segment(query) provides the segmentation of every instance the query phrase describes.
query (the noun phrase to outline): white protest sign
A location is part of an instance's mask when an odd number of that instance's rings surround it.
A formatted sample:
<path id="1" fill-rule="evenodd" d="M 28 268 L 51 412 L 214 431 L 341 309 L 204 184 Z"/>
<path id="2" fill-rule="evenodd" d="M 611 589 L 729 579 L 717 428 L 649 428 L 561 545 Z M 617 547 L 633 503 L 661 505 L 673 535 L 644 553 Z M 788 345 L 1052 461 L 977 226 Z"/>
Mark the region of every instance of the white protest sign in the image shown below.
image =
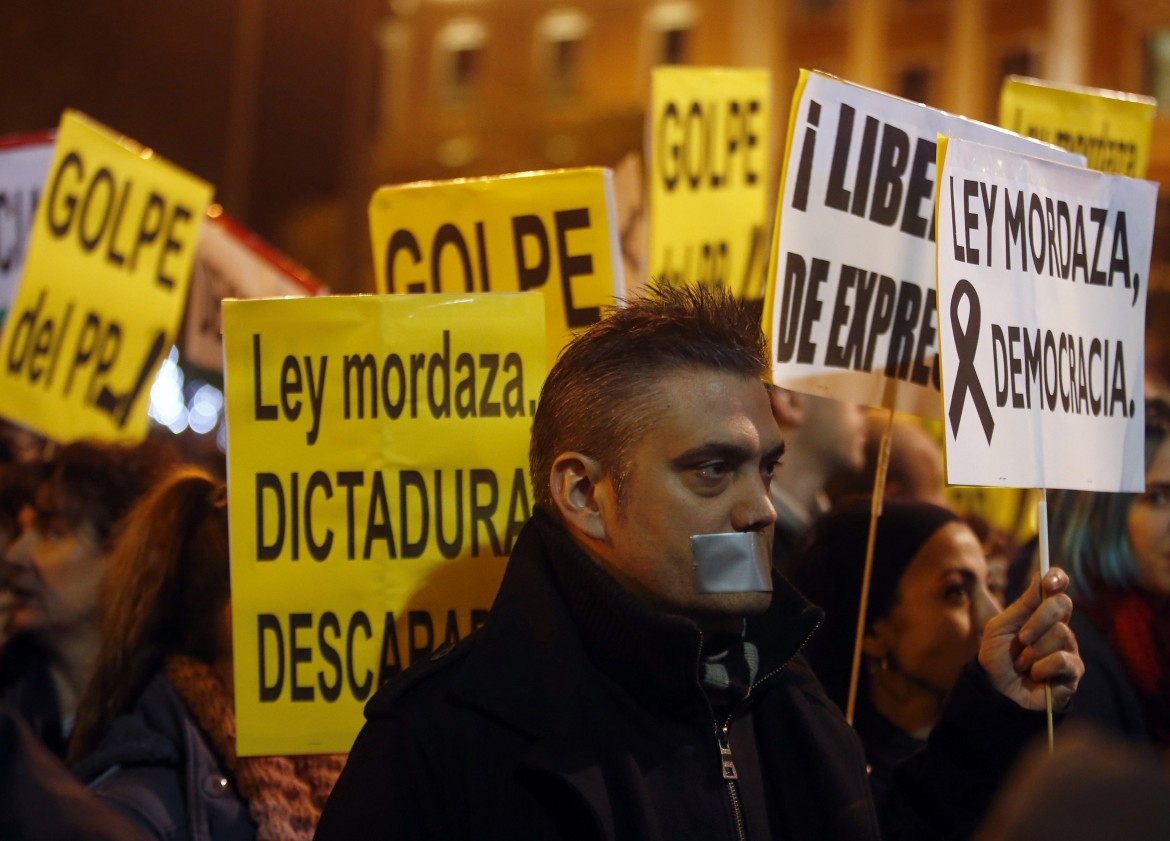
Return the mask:
<path id="1" fill-rule="evenodd" d="M 226 298 L 243 299 L 310 296 L 321 293 L 322 285 L 306 271 L 229 217 L 217 206 L 213 206 L 201 231 L 192 271 L 182 353 L 185 360 L 209 371 L 223 371 L 223 352 L 221 303 Z"/>
<path id="2" fill-rule="evenodd" d="M 1157 184 L 1070 167 L 955 139 L 945 139 L 940 148 L 938 248 L 938 290 L 948 481 L 961 484 L 1109 491 L 1144 490 L 1144 325 Z"/>
<path id="3" fill-rule="evenodd" d="M 934 200 L 936 139 L 940 132 L 1080 165 L 1085 158 L 1005 131 L 819 74 L 803 71 L 795 95 L 778 219 L 778 235 L 769 270 L 773 296 L 770 314 L 774 382 L 796 390 L 936 418 L 940 416 L 935 300 Z"/>
<path id="4" fill-rule="evenodd" d="M 51 131 L 37 134 L 0 138 L 0 325 L 3 325 L 20 279 L 35 211 L 52 160 L 54 149 L 54 135 Z"/>
<path id="5" fill-rule="evenodd" d="M 628 152 L 613 168 L 613 181 L 616 224 L 623 268 L 620 287 L 615 289 L 615 299 L 622 300 L 640 294 L 646 280 L 647 252 L 647 215 L 642 158 L 640 152 Z"/>

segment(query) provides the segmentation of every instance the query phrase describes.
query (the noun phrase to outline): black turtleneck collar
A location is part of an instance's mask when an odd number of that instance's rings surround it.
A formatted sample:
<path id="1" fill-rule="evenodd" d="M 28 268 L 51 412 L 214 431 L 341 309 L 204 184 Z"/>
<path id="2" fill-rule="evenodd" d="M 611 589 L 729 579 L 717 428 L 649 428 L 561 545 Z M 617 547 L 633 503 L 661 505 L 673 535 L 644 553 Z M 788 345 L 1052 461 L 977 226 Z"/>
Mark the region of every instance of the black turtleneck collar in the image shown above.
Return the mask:
<path id="1" fill-rule="evenodd" d="M 523 731 L 546 735 L 567 726 L 564 706 L 584 701 L 563 696 L 563 687 L 573 680 L 574 672 L 590 665 L 653 714 L 678 720 L 709 717 L 712 711 L 700 681 L 699 660 L 703 637 L 698 626 L 687 618 L 653 610 L 630 593 L 591 559 L 550 515 L 537 511 L 518 537 L 486 626 L 468 639 L 467 659 L 453 690 L 455 698 Z M 766 613 L 747 622 L 746 636 L 759 650 L 758 685 L 777 673 L 798 651 L 819 624 L 822 614 L 781 578 L 776 576 L 772 605 Z"/>
<path id="2" fill-rule="evenodd" d="M 628 591 L 586 554 L 563 527 L 538 509 L 532 519 L 545 549 L 545 558 L 553 580 L 589 659 L 647 706 L 665 713 L 681 713 L 691 704 L 704 704 L 704 696 L 698 680 L 698 662 L 703 633 L 691 619 L 654 610 Z"/>
<path id="3" fill-rule="evenodd" d="M 645 704 L 664 713 L 683 714 L 690 704 L 705 705 L 698 667 L 703 635 L 696 623 L 687 617 L 656 611 L 628 591 L 594 561 L 553 518 L 538 510 L 529 525 L 538 531 L 548 569 L 589 659 Z M 759 680 L 765 680 L 796 654 L 820 622 L 821 613 L 781 578 L 775 578 L 772 605 L 766 613 L 747 622 L 747 637 L 760 650 Z"/>

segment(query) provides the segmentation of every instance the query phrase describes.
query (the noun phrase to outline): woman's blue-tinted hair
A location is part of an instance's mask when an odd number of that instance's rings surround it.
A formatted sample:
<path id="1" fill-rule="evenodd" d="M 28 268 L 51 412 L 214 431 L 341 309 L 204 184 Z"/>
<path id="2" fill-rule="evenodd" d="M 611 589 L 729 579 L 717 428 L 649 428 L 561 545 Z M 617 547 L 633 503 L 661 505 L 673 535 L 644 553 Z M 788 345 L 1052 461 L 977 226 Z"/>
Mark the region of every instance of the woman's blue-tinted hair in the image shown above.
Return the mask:
<path id="1" fill-rule="evenodd" d="M 1095 585 L 1118 589 L 1132 588 L 1136 581 L 1136 564 L 1130 546 L 1128 534 L 1128 512 L 1137 493 L 1110 493 L 1060 490 L 1048 494 L 1052 563 L 1060 566 L 1069 574 L 1073 596 L 1092 599 Z M 1147 403 L 1145 441 L 1145 462 L 1147 471 L 1170 430 L 1170 405 L 1161 400 L 1152 400 Z"/>

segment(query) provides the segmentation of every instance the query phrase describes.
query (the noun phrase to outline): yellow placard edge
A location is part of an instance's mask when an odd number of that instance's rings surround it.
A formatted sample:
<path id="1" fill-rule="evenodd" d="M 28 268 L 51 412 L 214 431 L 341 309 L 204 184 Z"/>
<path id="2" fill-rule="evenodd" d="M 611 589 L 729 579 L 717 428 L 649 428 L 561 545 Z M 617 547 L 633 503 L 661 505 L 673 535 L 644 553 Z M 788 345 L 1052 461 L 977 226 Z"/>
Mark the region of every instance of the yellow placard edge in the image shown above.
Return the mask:
<path id="1" fill-rule="evenodd" d="M 1010 75 L 1004 79 L 1001 93 L 1014 85 L 1020 85 L 1041 90 L 1055 90 L 1070 93 L 1094 96 L 1122 103 L 1127 103 L 1146 106 L 1156 110 L 1158 101 L 1153 97 L 1147 95 L 1055 81 L 1020 75 Z M 1150 118 L 1154 117 L 1151 111 Z"/>
<path id="2" fill-rule="evenodd" d="M 611 306 L 621 306 L 628 297 L 620 230 L 618 221 L 617 200 L 612 167 L 602 167 L 605 207 L 606 208 L 612 284 L 611 293 Z"/>
<path id="3" fill-rule="evenodd" d="M 101 135 L 104 139 L 112 141 L 119 147 L 145 161 L 150 159 L 190 181 L 200 189 L 211 193 L 208 199 L 210 205 L 214 197 L 214 187 L 210 182 L 182 167 L 131 137 L 114 129 L 76 109 L 65 109 L 62 113 L 62 119 L 57 130 L 57 138 L 59 139 L 62 126 L 67 119 L 78 123 L 87 129 Z"/>
<path id="4" fill-rule="evenodd" d="M 941 202 L 941 194 L 944 181 L 944 169 L 949 143 L 949 136 L 938 134 L 936 144 L 936 169 L 935 212 L 934 216 L 936 253 L 935 266 L 935 280 L 936 302 L 940 299 L 938 266 L 939 262 L 939 214 L 937 210 Z M 946 447 L 947 437 L 945 427 L 948 421 L 945 402 L 946 384 L 942 362 L 943 349 L 940 343 L 939 349 L 938 370 L 940 383 L 939 396 L 941 421 L 944 427 L 942 444 Z M 943 465 L 944 471 L 944 484 L 950 487 L 948 463 L 944 453 Z M 938 310 L 936 305 L 936 315 Z"/>
<path id="5" fill-rule="evenodd" d="M 533 170 L 484 176 L 462 177 L 451 179 L 433 179 L 382 185 L 375 189 L 370 202 L 371 207 L 377 195 L 390 191 L 398 191 L 434 187 L 480 184 L 529 178 L 578 173 L 603 173 L 611 168 L 602 166 L 587 166 L 583 167 L 570 167 L 540 170 Z"/>
<path id="6" fill-rule="evenodd" d="M 761 317 L 761 325 L 765 335 L 766 348 L 769 360 L 773 359 L 773 349 L 771 343 L 772 315 L 776 293 L 778 265 L 777 251 L 779 242 L 780 228 L 792 143 L 799 113 L 799 109 L 809 76 L 815 72 L 802 68 L 799 73 L 797 84 L 794 89 L 787 128 L 784 154 L 781 164 L 780 180 L 772 236 L 769 246 L 769 256 L 766 274 L 764 302 Z M 772 379 L 770 364 L 768 378 Z"/>

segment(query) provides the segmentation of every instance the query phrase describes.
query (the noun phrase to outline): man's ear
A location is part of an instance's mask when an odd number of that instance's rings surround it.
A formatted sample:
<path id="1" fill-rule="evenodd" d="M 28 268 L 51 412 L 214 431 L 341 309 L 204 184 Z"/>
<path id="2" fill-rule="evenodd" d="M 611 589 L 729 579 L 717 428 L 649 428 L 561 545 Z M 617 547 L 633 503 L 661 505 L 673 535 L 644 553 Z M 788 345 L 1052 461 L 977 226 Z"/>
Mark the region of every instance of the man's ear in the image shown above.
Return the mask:
<path id="1" fill-rule="evenodd" d="M 778 425 L 785 428 L 799 427 L 805 421 L 806 405 L 801 395 L 797 392 L 777 386 L 772 386 L 769 391 L 772 413 Z"/>
<path id="2" fill-rule="evenodd" d="M 598 541 L 604 541 L 607 536 L 604 513 L 609 499 L 609 487 L 602 482 L 604 475 L 601 465 L 597 460 L 577 452 L 570 451 L 560 454 L 554 461 L 550 474 L 550 487 L 552 498 L 564 521 L 570 528 Z"/>

